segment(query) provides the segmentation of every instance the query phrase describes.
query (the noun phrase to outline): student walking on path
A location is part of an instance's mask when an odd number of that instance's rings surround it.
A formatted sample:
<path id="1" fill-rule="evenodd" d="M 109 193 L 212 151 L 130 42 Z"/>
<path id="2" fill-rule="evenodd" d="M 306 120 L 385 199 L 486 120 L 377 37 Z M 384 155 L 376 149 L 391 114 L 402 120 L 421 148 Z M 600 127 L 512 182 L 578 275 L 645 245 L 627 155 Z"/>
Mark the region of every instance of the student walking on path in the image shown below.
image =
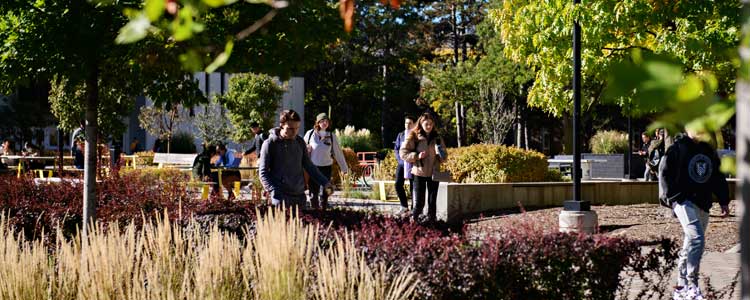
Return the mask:
<path id="1" fill-rule="evenodd" d="M 297 134 L 301 124 L 301 117 L 293 110 L 286 110 L 281 113 L 279 121 L 280 127 L 269 130 L 269 138 L 264 141 L 261 150 L 259 173 L 263 187 L 271 196 L 273 205 L 278 206 L 283 204 L 289 206 L 299 206 L 304 207 L 306 201 L 303 169 L 315 180 L 325 186 L 325 190 L 333 189 L 329 181 L 310 160 L 304 140 Z"/>
<path id="2" fill-rule="evenodd" d="M 413 188 L 413 177 L 411 173 L 411 164 L 401 159 L 400 152 L 401 147 L 406 138 L 416 125 L 415 117 L 407 114 L 404 119 L 404 124 L 405 130 L 397 135 L 394 147 L 396 157 L 398 162 L 395 174 L 395 189 L 399 199 L 401 207 L 400 213 L 408 212 L 408 204 L 406 192 L 404 187 L 405 179 L 409 179 L 409 186 Z"/>
<path id="3" fill-rule="evenodd" d="M 431 114 L 426 112 L 421 115 L 417 122 L 417 127 L 409 133 L 403 145 L 400 150 L 401 159 L 405 161 L 413 164 L 411 172 L 414 177 L 412 190 L 413 204 L 412 216 L 415 221 L 420 221 L 420 217 L 425 205 L 425 188 L 427 191 L 427 204 L 428 208 L 427 221 L 433 223 L 436 219 L 436 204 L 438 188 L 438 182 L 433 180 L 432 176 L 435 171 L 439 170 L 440 163 L 444 161 L 447 157 L 445 150 L 445 146 L 435 127 L 435 119 Z"/>
<path id="4" fill-rule="evenodd" d="M 335 159 L 343 173 L 348 173 L 349 169 L 344 155 L 337 138 L 330 129 L 330 120 L 325 112 L 317 115 L 315 124 L 313 129 L 307 131 L 303 139 L 307 144 L 307 151 L 312 162 L 322 174 L 326 177 L 327 181 L 330 181 L 332 170 L 332 166 Z M 328 207 L 328 193 L 321 193 L 321 189 L 325 183 L 311 178 L 309 184 L 310 202 L 312 207 L 316 209 L 321 208 L 324 210 Z"/>
<path id="5" fill-rule="evenodd" d="M 679 254 L 678 265 L 678 281 L 672 298 L 677 300 L 688 299 L 704 300 L 698 285 L 700 263 L 704 251 L 706 231 L 709 219 L 709 211 L 712 205 L 712 194 L 716 195 L 719 201 L 723 218 L 729 215 L 729 206 L 728 187 L 725 177 L 719 170 L 720 162 L 715 149 L 707 143 L 698 141 L 696 133 L 689 131 L 687 136 L 678 136 L 672 145 L 668 147 L 665 155 L 661 160 L 659 166 L 659 195 L 661 204 L 672 209 L 682 228 L 684 236 L 683 246 Z"/>

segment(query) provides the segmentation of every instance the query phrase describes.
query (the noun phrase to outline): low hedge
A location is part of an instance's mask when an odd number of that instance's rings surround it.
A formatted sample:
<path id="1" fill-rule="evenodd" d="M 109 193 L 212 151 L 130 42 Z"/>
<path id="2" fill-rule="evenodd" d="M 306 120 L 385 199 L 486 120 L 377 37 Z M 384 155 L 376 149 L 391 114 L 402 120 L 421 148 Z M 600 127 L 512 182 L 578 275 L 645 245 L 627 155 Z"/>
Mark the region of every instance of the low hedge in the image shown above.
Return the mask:
<path id="1" fill-rule="evenodd" d="M 448 159 L 443 165 L 444 169 L 450 171 L 455 182 L 488 183 L 523 182 L 537 182 L 544 181 L 547 176 L 548 164 L 544 155 L 533 150 L 529 151 L 518 148 L 501 145 L 479 144 L 466 147 L 448 149 Z"/>
<path id="2" fill-rule="evenodd" d="M 353 178 L 358 178 L 362 176 L 363 170 L 359 165 L 356 153 L 352 149 L 348 148 L 342 148 L 348 167 Z M 331 182 L 335 185 L 340 185 L 341 181 L 340 174 L 340 168 L 337 161 L 334 158 L 334 163 L 332 167 L 332 171 Z"/>
<path id="3" fill-rule="evenodd" d="M 396 168 L 398 164 L 396 159 L 395 152 L 392 150 L 386 154 L 384 159 L 380 160 L 377 165 L 373 171 L 373 177 L 377 180 L 394 180 L 395 176 Z"/>
<path id="4" fill-rule="evenodd" d="M 523 150 L 519 148 L 500 145 L 478 144 L 466 147 L 448 149 L 449 159 L 442 164 L 442 168 L 451 172 L 454 182 L 475 183 L 533 182 L 550 181 L 563 181 L 559 174 L 549 173 L 546 157 L 540 152 Z M 394 180 L 397 163 L 395 154 L 392 150 L 386 155 L 385 159 L 381 160 L 374 174 L 377 180 Z"/>

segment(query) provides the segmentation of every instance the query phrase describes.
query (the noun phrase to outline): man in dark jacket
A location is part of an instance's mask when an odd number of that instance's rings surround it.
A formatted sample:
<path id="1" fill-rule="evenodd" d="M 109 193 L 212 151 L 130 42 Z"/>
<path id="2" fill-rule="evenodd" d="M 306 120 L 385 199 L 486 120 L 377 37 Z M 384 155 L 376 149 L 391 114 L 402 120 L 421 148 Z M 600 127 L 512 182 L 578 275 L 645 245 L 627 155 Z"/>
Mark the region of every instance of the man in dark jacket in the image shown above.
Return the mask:
<path id="1" fill-rule="evenodd" d="M 211 159 L 215 154 L 215 146 L 211 145 L 205 145 L 204 143 L 203 151 L 195 158 L 192 169 L 194 179 L 200 181 L 211 181 Z"/>
<path id="2" fill-rule="evenodd" d="M 404 119 L 405 130 L 397 135 L 394 147 L 396 159 L 398 163 L 395 174 L 395 189 L 401 205 L 401 209 L 398 213 L 405 213 L 409 212 L 406 192 L 404 186 L 405 182 L 405 178 L 409 178 L 410 186 L 413 186 L 413 177 L 405 171 L 405 164 L 399 154 L 400 148 L 407 136 L 409 131 L 414 129 L 416 125 L 416 120 L 414 116 L 408 115 Z"/>
<path id="3" fill-rule="evenodd" d="M 304 207 L 306 200 L 303 170 L 307 172 L 314 181 L 322 183 L 328 193 L 332 192 L 332 185 L 311 161 L 306 149 L 306 145 L 303 139 L 297 135 L 301 124 L 301 117 L 293 110 L 284 110 L 280 116 L 280 127 L 270 130 L 269 138 L 264 141 L 261 150 L 259 169 L 259 174 L 263 187 L 272 196 L 272 204 L 276 206 L 284 204 L 288 206 L 299 206 Z"/>
<path id="4" fill-rule="evenodd" d="M 256 153 L 256 158 L 260 159 L 262 145 L 267 136 L 264 136 L 258 122 L 252 122 L 251 125 L 251 129 L 255 135 L 253 139 L 249 149 L 244 152 L 244 155 L 248 155 L 254 152 Z"/>
<path id="5" fill-rule="evenodd" d="M 721 208 L 722 216 L 728 216 L 729 212 L 728 206 L 729 200 L 728 186 L 725 178 L 719 169 L 720 161 L 716 152 L 708 143 L 697 141 L 695 132 L 688 132 L 688 136 L 678 136 L 674 142 L 667 150 L 659 165 L 659 195 L 660 201 L 663 205 L 671 208 L 678 219 L 684 233 L 684 240 L 678 263 L 678 283 L 673 295 L 673 299 L 704 299 L 698 286 L 699 268 L 705 244 L 705 234 L 709 219 L 709 211 L 712 205 L 712 194 L 717 195 Z"/>

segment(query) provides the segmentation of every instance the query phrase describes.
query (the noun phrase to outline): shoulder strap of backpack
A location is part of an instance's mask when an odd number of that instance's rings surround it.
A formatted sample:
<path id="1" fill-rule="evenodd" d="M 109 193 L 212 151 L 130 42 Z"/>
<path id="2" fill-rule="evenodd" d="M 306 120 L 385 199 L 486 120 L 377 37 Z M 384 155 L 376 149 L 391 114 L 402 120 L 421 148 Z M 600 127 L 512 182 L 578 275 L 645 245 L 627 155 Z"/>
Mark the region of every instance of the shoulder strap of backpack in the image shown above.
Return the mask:
<path id="1" fill-rule="evenodd" d="M 311 137 L 312 139 L 313 129 L 311 129 L 306 132 L 307 139 L 306 143 L 309 145 L 310 143 Z"/>

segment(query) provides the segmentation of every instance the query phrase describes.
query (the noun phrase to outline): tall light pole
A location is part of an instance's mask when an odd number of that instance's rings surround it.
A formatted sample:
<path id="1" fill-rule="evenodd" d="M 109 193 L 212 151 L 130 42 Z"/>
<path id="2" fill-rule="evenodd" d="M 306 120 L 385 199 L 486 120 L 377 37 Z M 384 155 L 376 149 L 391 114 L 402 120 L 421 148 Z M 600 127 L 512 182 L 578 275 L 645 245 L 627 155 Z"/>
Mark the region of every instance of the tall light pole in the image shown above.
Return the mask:
<path id="1" fill-rule="evenodd" d="M 580 123 L 581 89 L 581 29 L 577 18 L 574 22 L 573 33 L 573 80 L 572 78 L 574 104 L 573 113 L 573 168 L 572 172 L 573 180 L 573 199 L 564 202 L 564 209 L 561 213 L 559 219 L 560 231 L 567 232 L 571 231 L 575 232 L 594 233 L 598 227 L 597 214 L 590 210 L 590 202 L 582 200 L 581 191 L 581 180 L 582 176 L 580 144 Z M 574 6 L 579 4 L 581 0 L 573 0 Z"/>

